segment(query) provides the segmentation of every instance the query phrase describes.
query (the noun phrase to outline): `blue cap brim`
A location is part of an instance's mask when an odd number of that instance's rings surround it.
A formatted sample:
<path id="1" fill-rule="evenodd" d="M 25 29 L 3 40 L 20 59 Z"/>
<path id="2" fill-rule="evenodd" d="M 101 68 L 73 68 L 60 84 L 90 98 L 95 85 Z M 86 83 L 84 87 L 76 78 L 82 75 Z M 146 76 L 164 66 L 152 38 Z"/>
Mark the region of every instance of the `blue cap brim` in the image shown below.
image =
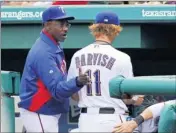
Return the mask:
<path id="1" fill-rule="evenodd" d="M 70 20 L 74 20 L 76 18 L 72 16 L 63 16 L 61 17 L 54 18 L 51 20 L 64 20 L 62 19 Z"/>

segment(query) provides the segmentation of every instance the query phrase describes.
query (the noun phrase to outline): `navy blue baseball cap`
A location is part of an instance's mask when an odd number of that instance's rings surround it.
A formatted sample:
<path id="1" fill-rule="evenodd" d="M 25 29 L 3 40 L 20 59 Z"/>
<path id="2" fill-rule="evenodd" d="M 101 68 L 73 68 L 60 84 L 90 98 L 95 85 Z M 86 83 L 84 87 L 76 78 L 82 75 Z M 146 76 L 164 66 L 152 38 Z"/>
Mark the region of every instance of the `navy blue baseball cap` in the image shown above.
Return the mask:
<path id="1" fill-rule="evenodd" d="M 120 25 L 120 21 L 116 13 L 109 11 L 105 11 L 107 12 L 101 12 L 97 14 L 95 22 L 96 24 L 100 23 L 109 24 Z"/>
<path id="2" fill-rule="evenodd" d="M 48 8 L 43 12 L 42 17 L 42 19 L 43 23 L 44 23 L 50 20 L 60 20 L 64 19 L 68 20 L 72 20 L 76 19 L 72 16 L 67 16 L 66 12 L 65 11 L 62 7 L 58 6 L 53 6 Z"/>

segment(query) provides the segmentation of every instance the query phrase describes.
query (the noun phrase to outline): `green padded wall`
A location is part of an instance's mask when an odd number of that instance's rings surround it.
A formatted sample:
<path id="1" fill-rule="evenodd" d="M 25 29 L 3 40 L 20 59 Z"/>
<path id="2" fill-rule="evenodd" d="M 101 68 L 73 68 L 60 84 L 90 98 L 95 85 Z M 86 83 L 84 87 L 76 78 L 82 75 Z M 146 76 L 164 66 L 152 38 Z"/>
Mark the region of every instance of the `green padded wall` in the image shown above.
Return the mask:
<path id="1" fill-rule="evenodd" d="M 1 80 L 3 89 L 2 90 L 3 93 L 7 93 L 11 95 L 18 95 L 19 93 L 20 76 L 20 73 L 19 72 L 5 71 L 1 71 Z"/>
<path id="2" fill-rule="evenodd" d="M 31 24 L 29 25 L 25 24 L 17 25 L 12 25 L 6 24 L 8 25 L 2 25 L 2 49 L 30 49 L 33 44 L 38 37 L 42 28 L 42 25 Z M 81 48 L 93 42 L 94 40 L 92 36 L 89 31 L 88 26 L 91 24 L 72 24 L 72 25 L 68 33 L 68 37 L 64 43 L 64 48 Z M 141 46 L 140 26 L 136 25 L 129 24 L 127 25 L 123 25 L 123 30 L 117 39 L 113 42 L 113 45 L 118 48 L 140 48 Z"/>
<path id="3" fill-rule="evenodd" d="M 15 111 L 14 104 L 14 98 L 13 98 L 6 96 L 2 96 L 1 103 L 1 132 L 4 133 L 2 132 L 14 133 L 15 131 L 15 116 L 14 109 Z"/>

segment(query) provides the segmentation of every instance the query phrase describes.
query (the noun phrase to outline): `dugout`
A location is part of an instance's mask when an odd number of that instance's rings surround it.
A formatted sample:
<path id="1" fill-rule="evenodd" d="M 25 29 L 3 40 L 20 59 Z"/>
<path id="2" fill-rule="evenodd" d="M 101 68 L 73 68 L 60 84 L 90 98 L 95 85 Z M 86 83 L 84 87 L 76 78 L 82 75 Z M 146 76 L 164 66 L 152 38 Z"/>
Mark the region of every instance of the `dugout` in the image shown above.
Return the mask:
<path id="1" fill-rule="evenodd" d="M 66 11 L 70 15 L 75 15 L 76 20 L 72 22 L 72 25 L 68 35 L 68 37 L 63 46 L 65 51 L 67 64 L 67 69 L 70 64 L 70 60 L 73 54 L 79 49 L 93 42 L 93 39 L 88 30 L 88 26 L 92 23 L 94 19 L 96 14 L 100 11 L 109 10 L 116 12 L 119 16 L 121 23 L 123 27 L 123 31 L 113 44 L 114 47 L 130 55 L 131 57 L 135 76 L 170 75 L 176 75 L 176 41 L 175 37 L 176 25 L 176 9 L 175 5 L 160 5 L 146 6 L 141 5 L 139 6 L 107 5 L 89 5 L 85 6 L 65 6 Z M 16 71 L 22 73 L 27 54 L 29 50 L 39 35 L 42 28 L 41 19 L 41 13 L 46 8 L 42 7 L 2 7 L 1 12 L 1 19 L 2 23 L 1 28 L 1 40 L 2 44 L 1 49 L 1 70 L 12 71 Z M 61 130 L 65 131 L 72 126 L 69 125 L 68 127 L 65 127 Z M 78 119 L 76 117 L 72 119 L 74 124 L 74 119 Z M 62 124 L 67 123 L 65 120 Z M 84 12 L 88 12 L 86 16 Z M 32 13 L 32 16 L 28 15 Z"/>
<path id="2" fill-rule="evenodd" d="M 134 71 L 135 76 L 146 75 L 171 75 L 176 74 L 176 56 L 175 52 L 176 44 L 175 34 L 176 28 L 176 17 L 174 13 L 176 7 L 174 5 L 142 6 L 144 5 L 139 6 L 105 5 L 90 5 L 86 6 L 82 6 L 76 7 L 65 6 L 66 11 L 71 15 L 75 15 L 76 20 L 72 22 L 72 26 L 69 32 L 68 37 L 63 46 L 64 46 L 67 62 L 67 66 L 69 68 L 70 60 L 74 52 L 94 41 L 88 30 L 88 27 L 93 21 L 96 13 L 103 10 L 111 10 L 118 13 L 121 23 L 123 27 L 123 31 L 113 44 L 118 49 L 125 52 L 131 56 L 133 65 Z M 41 19 L 41 14 L 44 9 L 43 7 L 32 8 L 26 7 L 27 8 L 13 7 L 2 7 L 1 18 L 2 16 L 1 37 L 2 41 L 2 46 L 1 50 L 2 54 L 2 70 L 22 72 L 27 53 L 38 36 L 42 28 Z M 32 13 L 33 17 L 27 15 L 24 13 Z M 170 14 L 166 14 L 166 11 L 170 11 Z M 87 15 L 84 14 L 86 11 L 89 12 Z M 130 15 L 132 11 L 134 15 Z"/>

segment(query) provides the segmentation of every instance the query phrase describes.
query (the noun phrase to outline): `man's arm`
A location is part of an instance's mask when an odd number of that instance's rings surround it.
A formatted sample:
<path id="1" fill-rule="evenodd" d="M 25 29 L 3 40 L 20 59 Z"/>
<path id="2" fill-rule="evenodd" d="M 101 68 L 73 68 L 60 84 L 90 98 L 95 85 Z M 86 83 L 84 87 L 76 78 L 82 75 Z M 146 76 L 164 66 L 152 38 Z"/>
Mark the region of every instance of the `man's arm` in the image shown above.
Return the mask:
<path id="1" fill-rule="evenodd" d="M 78 102 L 79 101 L 79 97 L 78 93 L 74 93 L 71 97 L 72 99 Z"/>
<path id="2" fill-rule="evenodd" d="M 124 122 L 124 123 L 119 124 L 114 128 L 113 133 L 127 132 L 131 132 L 141 124 L 144 123 L 142 122 L 152 118 L 156 118 L 156 117 L 160 116 L 161 112 L 164 107 L 165 104 L 168 104 L 176 102 L 176 100 L 172 100 L 170 101 L 164 102 L 156 104 L 153 105 L 147 108 L 138 116 L 133 120 Z"/>
<path id="3" fill-rule="evenodd" d="M 143 117 L 144 121 L 149 119 L 153 118 L 153 114 L 151 109 L 149 108 L 148 108 L 144 110 L 140 115 Z M 152 106 L 154 107 L 153 104 Z"/>
<path id="4" fill-rule="evenodd" d="M 78 87 L 78 77 L 76 77 L 76 76 L 69 80 L 68 81 L 64 80 L 65 76 L 66 76 L 60 69 L 54 58 L 51 54 L 52 53 L 42 52 L 44 53 L 40 53 L 36 58 L 36 59 L 34 63 L 35 68 L 34 69 L 39 78 L 49 91 L 52 96 L 53 97 L 59 101 L 61 102 L 66 98 L 70 97 L 71 95 L 75 93 L 81 89 L 81 87 Z M 41 86 L 40 84 L 39 86 Z"/>
<path id="5" fill-rule="evenodd" d="M 134 130 L 136 128 L 146 120 L 151 119 L 153 116 L 152 111 L 148 108 L 146 109 L 138 116 L 133 120 L 124 122 L 124 123 L 119 124 L 114 128 L 113 133 L 120 133 L 124 132 L 125 133 L 125 132 L 132 133 Z"/>

